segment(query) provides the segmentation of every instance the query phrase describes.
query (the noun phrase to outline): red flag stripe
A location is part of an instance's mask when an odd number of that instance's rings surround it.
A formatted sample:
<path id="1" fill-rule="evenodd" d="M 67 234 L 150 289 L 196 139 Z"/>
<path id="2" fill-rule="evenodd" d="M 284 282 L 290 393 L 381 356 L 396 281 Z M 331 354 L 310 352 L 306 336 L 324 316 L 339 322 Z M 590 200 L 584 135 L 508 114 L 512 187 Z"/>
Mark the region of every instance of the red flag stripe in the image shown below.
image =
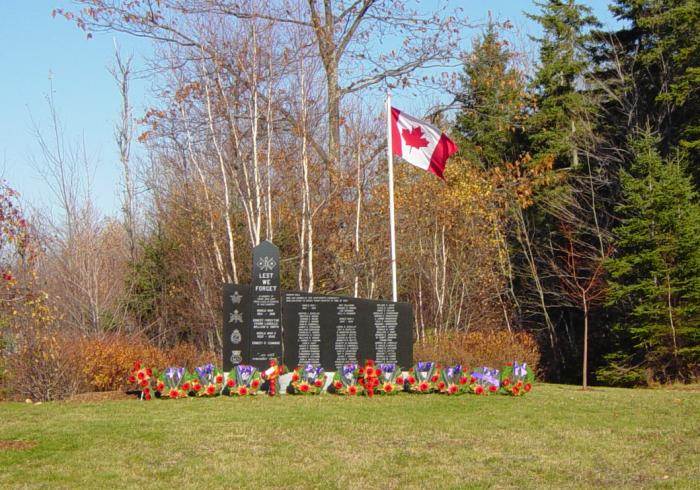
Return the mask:
<path id="1" fill-rule="evenodd" d="M 444 180 L 443 172 L 448 158 L 452 155 L 457 152 L 457 145 L 442 132 L 440 139 L 431 156 L 430 163 L 428 170 Z"/>
<path id="2" fill-rule="evenodd" d="M 398 156 L 402 156 L 402 150 L 401 137 L 399 133 L 398 125 L 398 121 L 401 111 L 393 107 L 391 109 L 391 129 L 392 133 L 391 137 L 392 141 L 392 152 Z"/>

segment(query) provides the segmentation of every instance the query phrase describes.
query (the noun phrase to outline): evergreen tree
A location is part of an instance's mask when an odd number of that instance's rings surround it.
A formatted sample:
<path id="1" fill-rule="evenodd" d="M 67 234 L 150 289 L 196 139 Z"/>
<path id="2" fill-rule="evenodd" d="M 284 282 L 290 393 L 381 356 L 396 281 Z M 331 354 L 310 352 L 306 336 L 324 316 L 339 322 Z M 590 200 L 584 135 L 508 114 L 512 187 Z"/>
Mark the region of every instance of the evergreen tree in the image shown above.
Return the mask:
<path id="1" fill-rule="evenodd" d="M 625 26 L 618 30 L 597 35 L 600 42 L 593 51 L 598 65 L 596 76 L 604 84 L 609 95 L 606 107 L 608 116 L 607 133 L 615 136 L 614 145 L 624 146 L 628 133 L 636 127 L 651 126 L 660 136 L 661 156 L 673 155 L 677 147 L 687 149 L 689 165 L 696 187 L 700 182 L 700 72 L 700 0 L 617 0 L 610 10 Z"/>
<path id="2" fill-rule="evenodd" d="M 535 163 L 544 159 L 551 159 L 553 168 L 579 168 L 578 148 L 588 137 L 591 105 L 587 95 L 581 91 L 584 74 L 589 70 L 589 61 L 586 46 L 590 39 L 590 29 L 599 25 L 590 8 L 571 0 L 548 0 L 537 4 L 540 8 L 540 14 L 528 14 L 528 17 L 536 21 L 543 27 L 543 37 L 535 39 L 539 43 L 540 63 L 533 82 L 537 110 L 529 120 L 529 134 Z"/>
<path id="3" fill-rule="evenodd" d="M 509 48 L 508 42 L 500 38 L 497 25 L 490 21 L 481 36 L 475 41 L 472 51 L 464 61 L 464 73 L 462 77 L 462 92 L 456 97 L 461 109 L 456 119 L 456 133 L 461 154 L 471 162 L 487 169 L 497 167 L 506 162 L 513 162 L 521 156 L 522 149 L 522 125 L 527 106 L 524 77 L 513 63 L 515 54 Z"/>
<path id="4" fill-rule="evenodd" d="M 567 277 L 562 277 L 558 250 L 566 250 L 571 241 L 561 234 L 565 228 L 580 248 L 591 251 L 590 263 L 596 262 L 595 253 L 604 254 L 604 246 L 598 226 L 595 202 L 596 185 L 593 181 L 591 158 L 580 159 L 581 150 L 591 151 L 594 144 L 591 129 L 596 113 L 590 93 L 586 91 L 586 76 L 591 67 L 587 46 L 591 39 L 590 30 L 599 25 L 588 7 L 573 0 L 548 0 L 537 3 L 539 12 L 527 16 L 542 26 L 542 36 L 534 39 L 539 43 L 539 63 L 531 84 L 534 109 L 527 122 L 528 149 L 532 157 L 529 167 L 532 172 L 543 176 L 544 185 L 537 186 L 532 206 L 524 212 L 520 224 L 520 236 L 529 235 L 531 244 L 525 243 L 520 255 L 526 259 L 519 269 L 524 273 L 519 282 L 522 302 L 528 302 L 528 296 L 538 299 L 540 314 L 533 320 L 547 326 L 549 340 L 542 343 L 543 351 L 553 364 L 549 373 L 561 379 L 571 379 L 584 371 L 573 360 L 581 357 L 585 366 L 587 360 L 582 353 L 587 352 L 584 332 L 589 316 L 570 304 Z"/>
<path id="5" fill-rule="evenodd" d="M 688 379 L 700 364 L 700 211 L 692 185 L 678 159 L 664 161 L 656 148 L 658 141 L 648 131 L 631 141 L 633 158 L 629 171 L 622 172 L 621 181 L 623 202 L 617 208 L 621 221 L 615 229 L 617 255 L 606 264 L 609 274 L 609 302 L 620 310 L 619 322 L 615 328 L 618 338 L 618 350 L 609 356 L 610 365 L 599 371 L 599 379 L 612 383 L 631 384 L 644 382 L 650 373 L 656 380 Z"/>

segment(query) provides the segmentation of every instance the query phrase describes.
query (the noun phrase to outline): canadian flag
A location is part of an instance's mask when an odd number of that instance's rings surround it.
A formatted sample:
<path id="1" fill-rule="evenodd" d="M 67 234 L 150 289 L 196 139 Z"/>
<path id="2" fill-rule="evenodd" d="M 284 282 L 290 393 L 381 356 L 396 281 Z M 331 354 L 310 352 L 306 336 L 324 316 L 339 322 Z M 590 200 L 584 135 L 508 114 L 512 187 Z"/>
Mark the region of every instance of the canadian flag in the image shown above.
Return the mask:
<path id="1" fill-rule="evenodd" d="M 392 150 L 394 154 L 401 157 L 409 163 L 424 170 L 428 170 L 444 180 L 443 174 L 446 163 L 449 157 L 458 151 L 456 144 L 437 128 L 426 122 L 402 112 L 398 108 L 391 107 L 391 130 Z"/>

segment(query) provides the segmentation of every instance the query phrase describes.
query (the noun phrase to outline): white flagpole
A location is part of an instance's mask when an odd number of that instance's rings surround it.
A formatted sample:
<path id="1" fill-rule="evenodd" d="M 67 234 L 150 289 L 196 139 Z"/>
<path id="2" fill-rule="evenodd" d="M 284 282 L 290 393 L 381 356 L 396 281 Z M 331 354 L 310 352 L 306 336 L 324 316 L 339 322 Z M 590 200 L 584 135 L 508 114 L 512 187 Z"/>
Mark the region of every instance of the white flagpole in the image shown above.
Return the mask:
<path id="1" fill-rule="evenodd" d="M 386 109 L 387 113 L 387 147 L 388 169 L 389 191 L 389 206 L 390 228 L 391 256 L 392 286 L 392 298 L 395 303 L 397 300 L 397 280 L 396 257 L 395 234 L 394 199 L 393 157 L 392 144 L 391 104 L 391 92 L 387 91 Z"/>

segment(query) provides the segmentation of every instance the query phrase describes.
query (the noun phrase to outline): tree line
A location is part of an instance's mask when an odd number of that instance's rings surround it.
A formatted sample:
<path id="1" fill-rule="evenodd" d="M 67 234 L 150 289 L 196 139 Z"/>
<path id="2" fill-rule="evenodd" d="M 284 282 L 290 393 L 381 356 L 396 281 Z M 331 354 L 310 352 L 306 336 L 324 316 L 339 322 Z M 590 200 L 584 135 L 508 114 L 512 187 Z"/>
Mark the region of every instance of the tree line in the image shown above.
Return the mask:
<path id="1" fill-rule="evenodd" d="M 513 186 L 504 224 L 508 263 L 507 295 L 521 326 L 538 330 L 553 377 L 560 379 L 580 378 L 586 387 L 589 372 L 598 382 L 631 385 L 656 381 L 691 380 L 697 378 L 700 333 L 698 311 L 698 233 L 697 172 L 699 140 L 698 124 L 700 41 L 695 27 L 700 16 L 698 1 L 617 1 L 610 8 L 622 26 L 614 31 L 605 31 L 586 5 L 572 1 L 537 2 L 538 11 L 528 16 L 541 26 L 542 34 L 536 41 L 540 54 L 530 76 L 513 62 L 517 55 L 502 38 L 495 24 L 488 25 L 466 61 L 456 126 L 461 136 L 464 158 L 489 173 L 508 176 L 502 189 Z"/>

